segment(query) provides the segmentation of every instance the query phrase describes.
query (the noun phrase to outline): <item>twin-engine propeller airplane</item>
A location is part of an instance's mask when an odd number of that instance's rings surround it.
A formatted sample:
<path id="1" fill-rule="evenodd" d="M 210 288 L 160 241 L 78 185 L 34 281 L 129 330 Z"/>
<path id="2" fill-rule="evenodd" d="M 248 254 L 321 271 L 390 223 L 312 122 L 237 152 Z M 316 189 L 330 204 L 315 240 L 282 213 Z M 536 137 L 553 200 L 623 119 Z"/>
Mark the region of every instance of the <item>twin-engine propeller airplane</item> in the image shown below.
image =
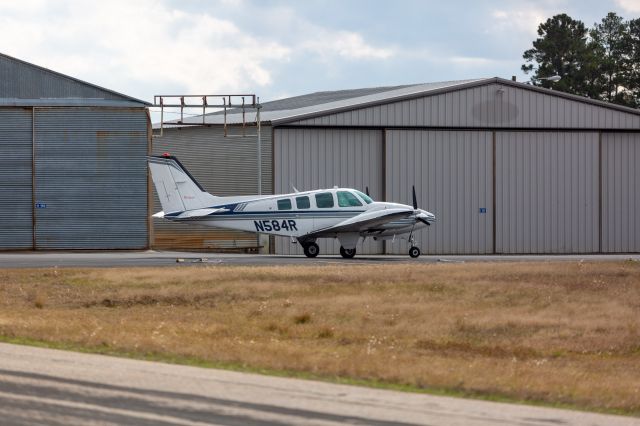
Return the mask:
<path id="1" fill-rule="evenodd" d="M 341 244 L 340 253 L 345 258 L 354 258 L 359 238 L 390 239 L 398 237 L 409 241 L 409 255 L 413 258 L 420 256 L 420 250 L 415 244 L 414 231 L 436 222 L 433 213 L 418 209 L 415 188 L 413 188 L 413 206 L 384 202 L 375 202 L 366 194 L 354 189 L 342 188 L 325 189 L 276 195 L 254 196 L 218 197 L 207 193 L 176 157 L 165 154 L 161 156 L 149 156 L 148 160 L 153 181 L 164 211 L 152 215 L 177 222 L 185 222 L 230 229 L 291 237 L 291 242 L 300 242 L 307 257 L 316 257 L 320 250 L 315 241 L 319 238 L 338 238 Z"/>

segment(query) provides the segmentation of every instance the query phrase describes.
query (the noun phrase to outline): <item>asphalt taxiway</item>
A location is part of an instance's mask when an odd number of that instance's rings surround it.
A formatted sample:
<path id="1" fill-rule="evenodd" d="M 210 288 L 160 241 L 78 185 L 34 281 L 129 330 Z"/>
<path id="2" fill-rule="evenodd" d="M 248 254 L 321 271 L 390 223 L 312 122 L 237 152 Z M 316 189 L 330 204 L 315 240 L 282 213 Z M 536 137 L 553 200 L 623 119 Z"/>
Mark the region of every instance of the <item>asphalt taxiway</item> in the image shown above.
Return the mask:
<path id="1" fill-rule="evenodd" d="M 0 252 L 0 268 L 84 267 L 130 267 L 145 266 L 149 267 L 160 266 L 233 265 L 252 265 L 257 266 L 280 265 L 324 265 L 347 264 L 422 263 L 507 262 L 544 261 L 640 261 L 640 254 L 590 255 L 459 255 L 452 256 L 442 255 L 437 256 L 423 255 L 416 259 L 412 259 L 407 255 L 358 255 L 352 259 L 344 259 L 338 255 L 322 255 L 312 259 L 302 256 L 289 256 L 246 254 L 226 254 L 202 252 L 148 251 L 89 251 L 85 252 L 53 251 Z"/>
<path id="2" fill-rule="evenodd" d="M 0 344 L 0 422 L 6 426 L 36 424 L 61 425 L 212 425 L 338 425 L 349 424 L 387 426 L 430 425 L 473 426 L 518 425 L 522 426 L 579 425 L 638 426 L 640 422 L 637 418 L 419 394 L 201 368 L 7 344 Z"/>

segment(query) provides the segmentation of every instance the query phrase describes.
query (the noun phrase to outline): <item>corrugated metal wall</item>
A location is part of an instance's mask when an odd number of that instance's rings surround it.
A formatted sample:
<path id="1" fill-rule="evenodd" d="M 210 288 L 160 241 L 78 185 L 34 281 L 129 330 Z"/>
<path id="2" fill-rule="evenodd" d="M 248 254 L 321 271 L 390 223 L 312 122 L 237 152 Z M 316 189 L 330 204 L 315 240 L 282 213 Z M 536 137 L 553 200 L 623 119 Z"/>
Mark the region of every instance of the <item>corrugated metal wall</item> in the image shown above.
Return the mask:
<path id="1" fill-rule="evenodd" d="M 0 150 L 2 154 L 0 162 L 0 209 L 2 216 L 0 223 L 0 249 L 29 249 L 33 247 L 32 219 L 32 109 L 10 108 L 12 109 L 0 109 Z"/>
<path id="2" fill-rule="evenodd" d="M 640 252 L 640 133 L 602 133 L 602 252 Z"/>
<path id="3" fill-rule="evenodd" d="M 598 132 L 496 132 L 496 253 L 586 253 L 599 251 L 598 223 L 599 219 L 598 176 L 599 165 Z"/>
<path id="4" fill-rule="evenodd" d="M 274 136 L 275 193 L 287 193 L 292 191 L 291 183 L 300 191 L 340 186 L 364 190 L 368 186 L 373 199 L 381 199 L 382 193 L 383 166 L 382 149 L 382 132 L 367 130 L 313 129 L 275 129 Z M 276 254 L 303 254 L 298 244 L 291 244 L 289 239 L 282 237 L 276 237 Z M 320 254 L 338 254 L 340 245 L 337 240 L 319 239 Z M 382 244 L 369 239 L 363 244 L 357 247 L 358 253 L 365 254 L 382 253 Z"/>
<path id="5" fill-rule="evenodd" d="M 249 195 L 257 194 L 257 140 L 255 127 L 246 127 L 243 138 L 241 127 L 229 127 L 229 137 L 225 137 L 222 125 L 211 127 L 188 127 L 176 129 L 165 129 L 163 137 L 155 137 L 153 141 L 153 152 L 158 155 L 167 152 L 178 157 L 181 162 L 207 191 L 218 196 Z M 189 224 L 172 223 L 166 220 L 154 218 L 152 246 L 158 248 L 230 249 L 243 248 L 255 248 L 257 244 L 256 234 L 237 231 L 225 230 Z M 272 154 L 271 127 L 263 125 L 261 133 L 262 183 L 262 194 L 273 194 L 272 175 Z M 153 213 L 163 210 L 154 189 Z"/>
<path id="6" fill-rule="evenodd" d="M 386 144 L 386 176 L 387 200 L 411 205 L 411 187 L 415 184 L 419 207 L 436 214 L 437 221 L 435 225 L 417 233 L 416 238 L 423 253 L 427 254 L 444 253 L 491 253 L 493 248 L 492 227 L 492 133 L 487 131 L 426 131 L 393 130 L 387 131 Z M 405 241 L 388 242 L 386 248 L 387 253 L 406 254 L 409 248 Z"/>
<path id="7" fill-rule="evenodd" d="M 489 84 L 483 86 L 455 91 L 442 94 L 389 103 L 297 121 L 287 125 L 338 126 L 432 126 L 437 127 L 550 128 L 619 129 L 640 129 L 640 116 L 586 103 L 512 86 L 496 84 Z"/>
<path id="8" fill-rule="evenodd" d="M 36 201 L 47 208 L 36 208 L 36 249 L 140 249 L 148 246 L 147 221 L 147 175 L 146 156 L 148 148 L 147 131 L 147 115 L 145 109 L 56 108 L 52 109 L 36 109 L 35 124 L 35 185 Z"/>

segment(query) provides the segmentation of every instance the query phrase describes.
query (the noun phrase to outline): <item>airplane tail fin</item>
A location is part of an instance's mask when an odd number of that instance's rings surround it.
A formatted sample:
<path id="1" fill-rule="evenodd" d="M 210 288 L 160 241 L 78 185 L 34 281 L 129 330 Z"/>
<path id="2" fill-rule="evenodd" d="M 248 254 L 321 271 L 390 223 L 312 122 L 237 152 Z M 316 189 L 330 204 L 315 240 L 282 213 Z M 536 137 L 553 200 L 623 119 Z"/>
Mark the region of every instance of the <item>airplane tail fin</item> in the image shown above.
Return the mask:
<path id="1" fill-rule="evenodd" d="M 167 155 L 161 156 L 151 156 L 147 157 L 148 162 L 151 172 L 153 181 L 163 209 L 164 214 L 189 210 L 205 208 L 215 205 L 218 198 L 206 192 L 196 180 L 179 161 L 176 157 Z"/>

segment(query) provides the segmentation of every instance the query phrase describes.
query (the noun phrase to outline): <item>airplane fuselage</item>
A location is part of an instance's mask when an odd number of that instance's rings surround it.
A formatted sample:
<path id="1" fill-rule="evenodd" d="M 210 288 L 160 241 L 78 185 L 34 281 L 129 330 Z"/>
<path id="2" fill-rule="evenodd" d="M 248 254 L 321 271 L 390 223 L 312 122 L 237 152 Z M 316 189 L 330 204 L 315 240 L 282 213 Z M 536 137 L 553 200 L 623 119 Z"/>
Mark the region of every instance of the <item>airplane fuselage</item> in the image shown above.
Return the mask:
<path id="1" fill-rule="evenodd" d="M 348 219 L 364 213 L 388 209 L 405 209 L 413 212 L 413 207 L 403 204 L 371 201 L 366 195 L 349 188 L 328 189 L 267 196 L 221 197 L 223 203 L 210 207 L 219 211 L 203 217 L 185 217 L 184 212 L 180 215 L 166 214 L 165 218 L 170 220 L 243 231 L 254 232 L 297 238 L 303 237 L 308 234 L 330 228 Z M 372 229 L 366 229 L 359 233 L 361 237 L 391 238 L 396 235 L 407 233 L 426 227 L 423 222 L 418 222 L 410 216 L 383 223 Z M 322 236 L 335 236 L 330 232 Z"/>

